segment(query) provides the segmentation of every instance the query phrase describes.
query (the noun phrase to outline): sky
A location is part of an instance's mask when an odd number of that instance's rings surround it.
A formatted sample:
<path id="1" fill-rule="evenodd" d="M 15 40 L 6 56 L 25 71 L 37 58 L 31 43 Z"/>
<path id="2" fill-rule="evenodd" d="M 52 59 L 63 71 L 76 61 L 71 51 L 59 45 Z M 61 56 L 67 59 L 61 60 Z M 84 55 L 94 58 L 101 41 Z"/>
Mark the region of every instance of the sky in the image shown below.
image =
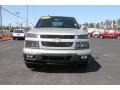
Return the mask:
<path id="1" fill-rule="evenodd" d="M 82 24 L 88 22 L 92 22 L 96 23 L 99 22 L 107 20 L 105 19 L 116 20 L 120 18 L 120 5 L 117 6 L 113 5 L 104 5 L 106 6 L 102 5 L 101 6 L 97 5 L 90 5 L 92 6 L 88 5 L 38 5 L 40 6 L 36 5 L 28 5 L 28 18 L 29 23 L 33 24 L 35 25 L 40 17 L 43 16 L 49 15 L 52 16 L 70 16 L 75 17 L 78 22 L 78 23 Z M 17 12 L 19 12 L 19 15 L 26 18 L 27 16 L 27 12 L 26 14 L 27 8 L 27 6 L 25 5 L 8 5 L 4 6 L 3 4 L 2 8 L 3 7 L 10 11 L 14 13 Z M 12 25 L 16 25 L 17 19 L 17 17 L 14 16 L 3 10 L 2 11 L 2 17 L 3 25 L 9 25 L 11 23 Z M 19 18 L 18 17 L 18 22 L 21 23 L 26 24 L 26 20 L 23 20 Z"/>

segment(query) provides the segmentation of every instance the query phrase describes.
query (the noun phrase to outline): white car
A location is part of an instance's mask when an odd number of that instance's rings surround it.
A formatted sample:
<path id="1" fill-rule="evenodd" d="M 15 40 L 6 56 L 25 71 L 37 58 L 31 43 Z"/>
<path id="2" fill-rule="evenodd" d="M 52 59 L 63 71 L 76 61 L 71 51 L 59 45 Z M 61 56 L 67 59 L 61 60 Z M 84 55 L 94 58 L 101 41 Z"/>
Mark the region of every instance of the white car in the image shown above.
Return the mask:
<path id="1" fill-rule="evenodd" d="M 42 64 L 48 64 L 53 63 L 51 64 L 59 63 L 66 64 L 70 63 L 81 64 L 86 67 L 88 65 L 90 54 L 91 56 L 90 49 L 89 40 L 87 32 L 79 28 L 77 21 L 72 17 L 53 16 L 43 16 L 45 17 L 41 17 L 35 27 L 27 32 L 25 38 L 25 44 L 23 49 L 24 61 L 27 67 L 29 68 L 33 68 L 37 65 Z"/>
<path id="2" fill-rule="evenodd" d="M 100 34 L 105 32 L 105 30 L 103 29 L 97 29 L 93 32 L 92 36 L 95 38 L 99 38 Z"/>
<path id="3" fill-rule="evenodd" d="M 13 37 L 14 41 L 16 39 L 24 39 L 25 37 L 25 33 L 24 29 L 14 29 L 13 32 Z"/>
<path id="4" fill-rule="evenodd" d="M 93 33 L 95 30 L 95 28 L 88 28 L 87 30 L 89 38 L 90 37 L 92 37 Z"/>

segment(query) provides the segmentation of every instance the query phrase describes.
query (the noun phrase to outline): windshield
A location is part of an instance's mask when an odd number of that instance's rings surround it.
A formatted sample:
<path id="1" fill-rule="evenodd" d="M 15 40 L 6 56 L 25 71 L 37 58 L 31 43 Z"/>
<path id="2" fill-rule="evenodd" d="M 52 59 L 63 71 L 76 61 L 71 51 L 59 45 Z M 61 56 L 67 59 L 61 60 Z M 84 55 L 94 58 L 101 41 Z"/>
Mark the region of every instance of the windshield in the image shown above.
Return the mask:
<path id="1" fill-rule="evenodd" d="M 51 17 L 47 18 L 40 18 L 38 22 L 35 27 L 36 28 L 45 28 L 49 27 L 62 28 L 79 28 L 78 24 L 74 18 L 70 17 Z"/>
<path id="2" fill-rule="evenodd" d="M 24 33 L 23 30 L 14 30 L 14 33 Z"/>

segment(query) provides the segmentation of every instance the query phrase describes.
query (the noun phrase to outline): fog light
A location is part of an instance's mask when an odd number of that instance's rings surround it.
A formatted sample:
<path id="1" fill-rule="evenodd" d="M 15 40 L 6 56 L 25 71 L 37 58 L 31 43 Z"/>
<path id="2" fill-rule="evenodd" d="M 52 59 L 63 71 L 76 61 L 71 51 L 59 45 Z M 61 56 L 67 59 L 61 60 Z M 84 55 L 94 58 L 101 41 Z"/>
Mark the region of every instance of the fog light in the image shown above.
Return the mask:
<path id="1" fill-rule="evenodd" d="M 87 59 L 87 56 L 85 55 L 80 57 L 82 58 L 80 59 Z"/>
<path id="2" fill-rule="evenodd" d="M 27 53 L 26 58 L 33 59 L 35 58 L 35 55 L 28 54 Z"/>

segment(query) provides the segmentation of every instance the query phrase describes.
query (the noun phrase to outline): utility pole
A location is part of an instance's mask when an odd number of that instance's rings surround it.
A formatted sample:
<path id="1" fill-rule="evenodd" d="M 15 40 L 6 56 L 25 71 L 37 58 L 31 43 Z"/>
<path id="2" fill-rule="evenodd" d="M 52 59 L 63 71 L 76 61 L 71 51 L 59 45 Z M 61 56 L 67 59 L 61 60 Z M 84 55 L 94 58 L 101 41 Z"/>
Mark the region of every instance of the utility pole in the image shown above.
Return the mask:
<path id="1" fill-rule="evenodd" d="M 0 4 L 0 30 L 2 30 L 2 6 Z"/>
<path id="2" fill-rule="evenodd" d="M 9 30 L 11 30 L 11 22 L 9 25 Z"/>
<path id="3" fill-rule="evenodd" d="M 27 29 L 28 31 L 28 4 L 27 6 L 27 19 L 26 23 Z"/>
<path id="4" fill-rule="evenodd" d="M 17 22 L 16 23 L 18 27 L 18 18 L 19 12 L 15 12 L 17 17 Z"/>

